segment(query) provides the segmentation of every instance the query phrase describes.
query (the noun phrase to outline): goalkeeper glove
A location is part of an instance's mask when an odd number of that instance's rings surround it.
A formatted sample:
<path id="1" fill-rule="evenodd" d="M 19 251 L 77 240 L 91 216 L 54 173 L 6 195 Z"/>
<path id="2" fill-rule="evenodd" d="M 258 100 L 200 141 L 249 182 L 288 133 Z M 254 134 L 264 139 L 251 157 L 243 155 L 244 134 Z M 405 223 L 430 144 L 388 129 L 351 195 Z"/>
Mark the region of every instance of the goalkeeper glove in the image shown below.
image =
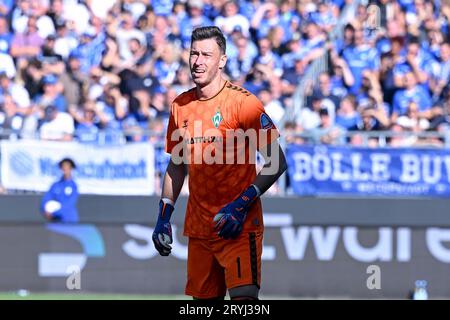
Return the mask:
<path id="1" fill-rule="evenodd" d="M 156 249 L 161 256 L 168 256 L 171 252 L 172 247 L 169 245 L 173 243 L 172 234 L 172 230 L 170 220 L 174 207 L 171 203 L 165 202 L 161 199 L 159 203 L 159 212 L 157 221 L 152 237 L 153 242 Z"/>
<path id="2" fill-rule="evenodd" d="M 227 239 L 234 239 L 241 233 L 245 219 L 252 203 L 256 200 L 260 193 L 255 185 L 251 185 L 237 198 L 235 200 L 224 207 L 216 215 L 213 220 L 214 224 L 214 229 L 218 234 L 218 236 Z"/>

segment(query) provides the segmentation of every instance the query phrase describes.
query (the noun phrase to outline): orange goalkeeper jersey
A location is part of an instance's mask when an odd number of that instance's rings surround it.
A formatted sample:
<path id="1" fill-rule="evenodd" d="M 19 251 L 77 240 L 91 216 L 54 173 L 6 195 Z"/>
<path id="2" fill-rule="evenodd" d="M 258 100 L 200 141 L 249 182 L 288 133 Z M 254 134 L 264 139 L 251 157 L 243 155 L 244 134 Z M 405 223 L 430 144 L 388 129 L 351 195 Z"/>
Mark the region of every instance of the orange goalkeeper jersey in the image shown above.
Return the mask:
<path id="1" fill-rule="evenodd" d="M 183 235 L 199 238 L 210 238 L 215 237 L 212 220 L 221 208 L 239 196 L 253 181 L 256 175 L 255 157 L 257 149 L 265 146 L 278 138 L 279 134 L 272 121 L 265 112 L 262 104 L 255 96 L 244 89 L 227 81 L 218 94 L 207 100 L 198 100 L 195 88 L 178 96 L 172 104 L 166 139 L 166 152 L 171 153 L 173 159 L 180 160 L 183 156 L 188 168 L 189 195 Z M 243 232 L 263 231 L 262 207 L 259 198 L 252 206 L 244 223 Z"/>

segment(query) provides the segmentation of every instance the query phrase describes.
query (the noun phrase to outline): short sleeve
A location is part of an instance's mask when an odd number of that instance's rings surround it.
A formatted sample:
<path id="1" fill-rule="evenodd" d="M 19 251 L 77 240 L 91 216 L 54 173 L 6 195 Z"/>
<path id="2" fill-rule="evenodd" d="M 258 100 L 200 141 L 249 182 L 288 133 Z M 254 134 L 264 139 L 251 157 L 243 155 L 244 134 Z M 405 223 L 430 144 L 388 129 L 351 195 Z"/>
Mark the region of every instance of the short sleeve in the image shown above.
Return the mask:
<path id="1" fill-rule="evenodd" d="M 176 123 L 175 114 L 174 115 L 175 111 L 176 113 L 174 105 L 172 103 L 170 115 L 168 123 L 166 139 L 165 150 L 167 153 L 171 154 L 174 147 L 181 141 L 181 137 L 178 136 L 178 139 L 176 136 L 176 132 L 175 132 L 178 128 Z"/>
<path id="2" fill-rule="evenodd" d="M 260 100 L 255 97 L 254 95 L 250 95 L 245 98 L 242 103 L 239 113 L 239 122 L 241 126 L 244 131 L 250 130 L 254 130 L 256 134 L 257 140 L 257 149 L 263 148 L 275 140 L 279 137 L 279 133 L 272 120 L 265 112 L 264 108 Z"/>

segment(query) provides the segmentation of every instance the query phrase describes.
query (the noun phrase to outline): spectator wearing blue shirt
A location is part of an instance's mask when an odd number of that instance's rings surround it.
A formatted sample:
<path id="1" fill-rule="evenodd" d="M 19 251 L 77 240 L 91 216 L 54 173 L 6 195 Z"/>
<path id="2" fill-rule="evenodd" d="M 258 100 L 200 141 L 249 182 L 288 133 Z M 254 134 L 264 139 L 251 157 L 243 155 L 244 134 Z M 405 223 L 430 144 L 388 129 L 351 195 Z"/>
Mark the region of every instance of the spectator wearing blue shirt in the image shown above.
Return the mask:
<path id="1" fill-rule="evenodd" d="M 83 116 L 78 119 L 79 121 L 76 126 L 75 134 L 79 142 L 86 143 L 95 143 L 98 141 L 98 137 L 99 129 L 96 123 L 95 103 L 92 101 L 87 101 L 84 108 L 83 112 Z M 93 106 L 90 108 L 86 106 Z"/>
<path id="2" fill-rule="evenodd" d="M 152 0 L 150 2 L 156 15 L 162 15 L 167 16 L 171 14 L 174 3 L 174 1 L 172 0 Z"/>
<path id="3" fill-rule="evenodd" d="M 310 51 L 321 48 L 325 45 L 325 41 L 326 37 L 325 36 L 319 27 L 315 22 L 311 21 L 306 24 L 306 25 L 304 29 L 305 31 L 306 39 L 304 40 L 303 45 L 306 49 Z"/>
<path id="4" fill-rule="evenodd" d="M 241 14 L 243 14 L 249 21 L 252 19 L 256 12 L 259 7 L 261 6 L 262 2 L 261 0 L 247 0 L 249 1 L 244 1 L 241 3 L 240 4 L 239 9 Z"/>
<path id="5" fill-rule="evenodd" d="M 4 16 L 8 15 L 10 12 L 12 8 L 15 3 L 15 0 L 3 0 L 1 1 L 0 2 L 0 14 Z"/>
<path id="6" fill-rule="evenodd" d="M 440 55 L 439 72 L 437 76 L 430 81 L 430 87 L 432 91 L 434 100 L 438 100 L 442 96 L 443 90 L 446 86 L 447 87 L 450 81 L 450 43 L 448 42 L 441 45 L 440 51 Z"/>
<path id="7" fill-rule="evenodd" d="M 339 97 L 334 95 L 331 90 L 332 89 L 330 76 L 327 72 L 323 72 L 319 74 L 318 79 L 318 85 L 313 91 L 313 95 L 317 95 L 321 97 L 322 100 L 326 100 L 328 105 L 330 105 L 331 109 L 330 115 L 333 116 L 335 111 L 338 109 L 340 103 L 340 99 Z"/>
<path id="8" fill-rule="evenodd" d="M 272 46 L 270 40 L 267 38 L 263 38 L 258 41 L 259 55 L 254 59 L 254 64 L 261 64 L 269 67 L 277 77 L 281 77 L 283 70 L 283 64 L 281 58 L 277 54 L 272 51 Z"/>
<path id="9" fill-rule="evenodd" d="M 364 70 L 368 70 L 375 71 L 379 69 L 379 57 L 377 51 L 369 45 L 364 43 L 364 35 L 362 29 L 355 30 L 354 43 L 343 50 L 343 57 L 348 64 L 354 78 L 354 82 L 350 89 L 351 94 L 357 94 L 360 87 L 362 83 L 362 75 Z"/>
<path id="10" fill-rule="evenodd" d="M 405 89 L 400 90 L 395 93 L 393 100 L 393 108 L 391 116 L 391 123 L 395 123 L 398 117 L 406 114 L 409 106 L 411 102 L 415 102 L 417 105 L 421 114 L 426 114 L 427 111 L 431 109 L 432 103 L 431 98 L 428 92 L 421 86 L 417 84 L 416 76 L 411 72 L 407 72 L 405 76 Z"/>
<path id="11" fill-rule="evenodd" d="M 312 21 L 313 21 L 325 31 L 327 32 L 331 32 L 334 26 L 336 25 L 337 21 L 336 17 L 334 16 L 328 3 L 324 1 L 320 1 L 318 5 L 318 11 L 313 13 L 312 13 L 311 17 Z"/>
<path id="12" fill-rule="evenodd" d="M 358 130 L 358 125 L 361 121 L 361 116 L 356 110 L 356 101 L 354 96 L 350 95 L 344 97 L 341 102 L 335 118 L 335 123 L 340 126 L 348 130 Z"/>
<path id="13" fill-rule="evenodd" d="M 264 72 L 266 71 L 264 66 L 259 64 L 257 64 L 249 74 L 246 81 L 243 86 L 246 89 L 255 95 L 259 95 L 259 93 L 263 90 L 268 89 L 270 88 L 270 84 L 268 80 L 267 81 L 266 76 Z"/>
<path id="14" fill-rule="evenodd" d="M 64 158 L 59 163 L 59 167 L 62 172 L 62 176 L 59 180 L 52 184 L 49 190 L 45 194 L 41 201 L 40 210 L 41 214 L 49 221 L 53 222 L 74 223 L 78 222 L 79 220 L 77 208 L 77 203 L 79 194 L 77 185 L 73 179 L 72 172 L 76 167 L 76 166 L 73 160 L 69 158 Z"/>
<path id="15" fill-rule="evenodd" d="M 404 78 L 407 72 L 412 72 L 416 78 L 418 83 L 426 85 L 431 75 L 435 73 L 436 61 L 425 51 L 421 47 L 418 38 L 413 38 L 408 42 L 406 54 L 401 61 L 396 64 L 394 68 L 394 77 L 395 83 L 397 87 L 403 87 L 405 83 Z"/>
<path id="16" fill-rule="evenodd" d="M 242 84 L 245 79 L 245 77 L 251 70 L 253 62 L 257 55 L 257 50 L 255 45 L 244 36 L 242 35 L 236 39 L 234 44 L 237 52 L 234 54 L 229 56 L 227 61 L 226 68 L 227 74 L 235 81 Z"/>
<path id="17" fill-rule="evenodd" d="M 213 25 L 212 21 L 204 15 L 204 4 L 202 0 L 190 0 L 187 2 L 188 14 L 181 22 L 179 28 L 180 32 L 180 36 L 182 43 L 183 48 L 189 48 L 190 44 L 192 31 L 196 28 L 204 26 Z"/>
<path id="18" fill-rule="evenodd" d="M 348 88 L 352 86 L 354 82 L 353 76 L 345 60 L 340 57 L 336 54 L 336 51 L 332 50 L 330 55 L 331 59 L 332 67 L 332 75 L 330 81 L 331 90 L 332 94 L 340 98 L 342 98 L 348 94 Z"/>
<path id="19" fill-rule="evenodd" d="M 285 41 L 289 40 L 291 34 L 289 26 L 286 21 L 282 19 L 279 13 L 279 10 L 276 4 L 272 2 L 267 2 L 259 6 L 253 17 L 251 21 L 251 31 L 257 40 L 267 37 L 271 28 L 275 26 L 282 26 L 285 30 Z"/>
<path id="20" fill-rule="evenodd" d="M 50 105 L 54 106 L 58 111 L 63 112 L 67 112 L 67 103 L 65 97 L 61 94 L 62 88 L 60 85 L 58 77 L 52 74 L 50 74 L 43 77 L 42 81 L 43 85 L 43 90 L 44 90 L 43 94 L 36 96 L 34 102 L 38 105 L 45 108 Z"/>
<path id="21" fill-rule="evenodd" d="M 282 94 L 286 97 L 293 95 L 293 94 L 301 79 L 305 73 L 306 67 L 304 60 L 300 55 L 294 61 L 294 66 L 290 68 L 284 70 L 281 80 L 281 84 Z"/>

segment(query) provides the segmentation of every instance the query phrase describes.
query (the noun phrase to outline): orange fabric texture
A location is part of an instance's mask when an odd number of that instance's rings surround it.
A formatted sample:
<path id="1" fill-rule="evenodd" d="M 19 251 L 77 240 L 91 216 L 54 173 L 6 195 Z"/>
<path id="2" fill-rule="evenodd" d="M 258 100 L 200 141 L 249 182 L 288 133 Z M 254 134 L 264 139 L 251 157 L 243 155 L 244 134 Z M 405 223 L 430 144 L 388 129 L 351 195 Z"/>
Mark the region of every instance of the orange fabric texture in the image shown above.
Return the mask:
<path id="1" fill-rule="evenodd" d="M 278 138 L 279 134 L 269 117 L 265 114 L 263 105 L 256 97 L 241 87 L 226 82 L 221 91 L 215 96 L 207 100 L 201 100 L 197 99 L 195 88 L 188 91 L 178 96 L 172 104 L 166 139 L 166 152 L 171 153 L 172 158 L 176 155 L 183 155 L 189 159 L 188 169 L 189 197 L 184 228 L 184 235 L 197 238 L 210 239 L 215 237 L 212 220 L 221 208 L 239 196 L 253 181 L 256 176 L 256 168 L 254 162 L 249 161 L 255 156 L 257 147 L 263 147 Z M 243 232 L 262 231 L 263 226 L 261 202 L 258 198 L 251 207 L 243 227 Z M 256 139 L 250 140 L 230 138 L 229 134 L 238 129 L 249 132 L 248 129 L 254 129 Z M 241 141 L 230 146 L 226 147 L 230 141 Z M 215 157 L 216 162 L 209 160 Z"/>
<path id="2" fill-rule="evenodd" d="M 195 297 L 204 299 L 225 296 L 226 290 L 245 285 L 255 285 L 260 286 L 261 276 L 261 257 L 262 253 L 263 237 L 262 233 L 242 233 L 236 240 L 225 240 L 217 237 L 213 239 L 208 240 L 196 238 L 189 238 L 188 251 L 187 281 L 185 294 Z"/>

